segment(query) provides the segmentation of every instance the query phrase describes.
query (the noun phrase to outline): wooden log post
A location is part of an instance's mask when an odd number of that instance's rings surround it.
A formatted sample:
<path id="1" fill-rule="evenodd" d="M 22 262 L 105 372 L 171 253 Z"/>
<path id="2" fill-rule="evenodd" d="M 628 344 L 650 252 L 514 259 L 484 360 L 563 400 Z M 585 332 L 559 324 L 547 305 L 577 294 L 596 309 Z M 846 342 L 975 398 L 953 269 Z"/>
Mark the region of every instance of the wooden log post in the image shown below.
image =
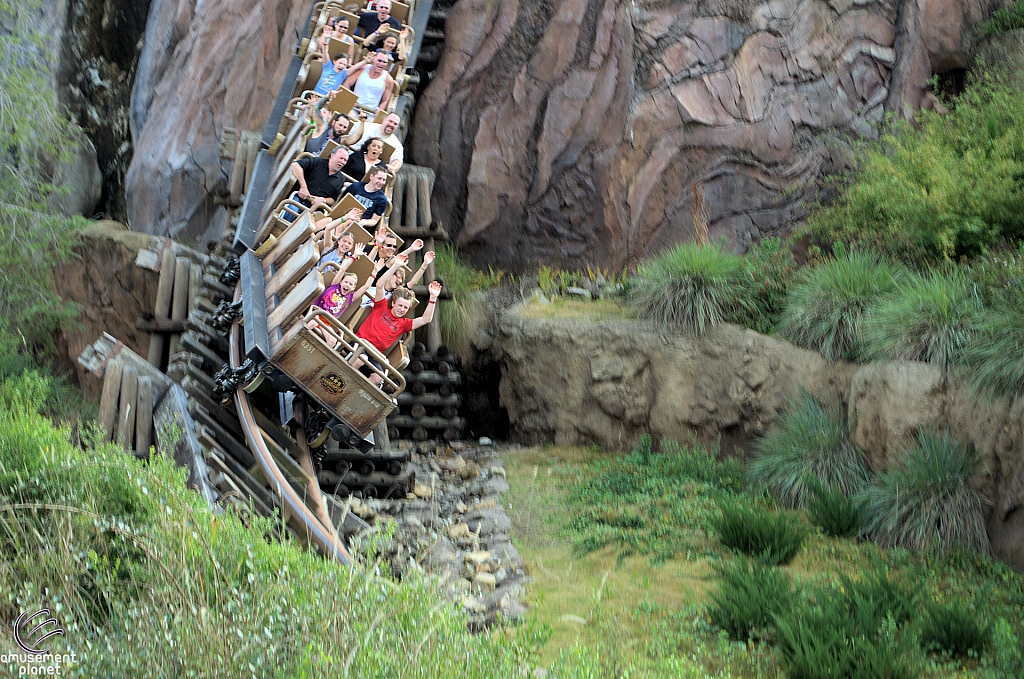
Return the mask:
<path id="1" fill-rule="evenodd" d="M 194 308 L 195 300 L 199 295 L 202 288 L 202 267 L 198 265 L 191 265 L 189 273 L 188 295 L 186 316 Z"/>
<path id="2" fill-rule="evenodd" d="M 430 201 L 431 191 L 429 171 L 424 170 L 419 172 L 416 178 L 417 206 L 417 225 L 425 229 L 429 228 L 432 222 L 432 217 L 430 205 Z"/>
<path id="3" fill-rule="evenodd" d="M 170 319 L 183 321 L 187 317 L 188 305 L 188 293 L 190 282 L 190 263 L 184 256 L 176 259 L 175 275 Z M 168 359 L 180 350 L 180 333 L 175 333 L 170 336 Z"/>
<path id="4" fill-rule="evenodd" d="M 139 376 L 138 381 L 138 392 L 136 414 L 136 450 L 148 453 L 153 441 L 152 437 L 154 404 L 152 379 L 147 376 Z"/>
<path id="5" fill-rule="evenodd" d="M 404 195 L 407 184 L 407 175 L 400 170 L 395 179 L 393 194 L 393 206 L 392 213 L 395 217 L 396 222 L 402 220 L 404 201 Z"/>
<path id="6" fill-rule="evenodd" d="M 132 367 L 128 367 L 122 370 L 120 404 L 117 439 L 127 453 L 133 450 L 135 424 L 136 420 L 138 385 L 138 371 Z"/>
<path id="7" fill-rule="evenodd" d="M 410 227 L 417 227 L 416 220 L 418 210 L 417 203 L 417 192 L 415 189 L 415 176 L 410 174 L 406 182 L 407 190 L 404 197 L 404 212 L 400 217 L 402 221 L 401 226 Z"/>
<path id="8" fill-rule="evenodd" d="M 424 343 L 426 344 L 428 352 L 433 353 L 442 342 L 439 316 L 440 310 L 438 307 L 435 311 L 435 316 L 431 323 L 425 326 L 425 334 Z M 424 276 L 424 281 L 428 284 L 436 278 L 436 268 L 433 261 L 427 267 Z M 435 240 L 432 236 L 425 239 L 425 251 L 434 250 L 435 244 Z M 440 308 L 440 301 L 436 304 Z"/>
<path id="9" fill-rule="evenodd" d="M 156 299 L 154 307 L 154 316 L 158 318 L 169 318 L 173 292 L 174 277 L 176 265 L 176 258 L 171 249 L 167 248 L 163 252 Z M 162 368 L 162 359 L 165 342 L 164 335 L 154 332 L 151 336 L 148 358 L 149 363 L 158 369 Z"/>
<path id="10" fill-rule="evenodd" d="M 121 388 L 122 366 L 120 362 L 110 364 L 106 367 L 99 408 L 98 419 L 103 435 L 103 441 L 109 441 L 113 433 L 117 421 L 118 405 L 118 396 Z"/>

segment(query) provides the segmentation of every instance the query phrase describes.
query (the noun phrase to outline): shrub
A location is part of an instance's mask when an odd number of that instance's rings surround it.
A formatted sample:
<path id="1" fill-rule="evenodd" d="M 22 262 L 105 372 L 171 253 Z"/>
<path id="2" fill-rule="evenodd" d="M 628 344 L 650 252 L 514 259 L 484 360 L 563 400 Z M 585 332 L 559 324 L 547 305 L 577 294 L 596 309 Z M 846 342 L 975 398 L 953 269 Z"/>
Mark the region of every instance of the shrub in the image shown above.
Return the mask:
<path id="1" fill-rule="evenodd" d="M 977 333 L 981 318 L 982 304 L 976 292 L 961 273 L 944 274 L 937 271 L 926 274 L 908 277 L 895 293 L 871 309 L 864 320 L 864 353 L 866 357 L 877 360 L 912 360 L 930 362 L 946 371 L 950 370 Z"/>
<path id="2" fill-rule="evenodd" d="M 764 334 L 772 334 L 783 311 L 787 295 L 798 267 L 792 249 L 777 237 L 771 237 L 752 244 L 744 257 L 744 262 L 750 275 L 752 284 L 752 294 L 756 303 L 753 309 L 744 313 L 737 319 L 738 323 Z"/>
<path id="3" fill-rule="evenodd" d="M 816 479 L 808 479 L 811 493 L 808 509 L 813 521 L 828 535 L 835 537 L 850 537 L 859 534 L 865 515 L 866 500 L 858 496 L 849 496 L 840 491 L 822 486 Z"/>
<path id="4" fill-rule="evenodd" d="M 867 490 L 867 519 L 864 530 L 884 548 L 901 547 L 917 550 L 937 549 L 945 553 L 956 547 L 988 553 L 989 545 L 984 519 L 985 499 L 968 483 L 979 462 L 971 449 L 952 438 L 950 433 L 938 434 L 921 430 L 918 435 L 916 445 L 901 455 L 889 470 L 880 474 L 875 484 Z"/>
<path id="5" fill-rule="evenodd" d="M 698 334 L 721 322 L 736 318 L 743 312 L 752 312 L 756 307 L 751 295 L 751 281 L 740 256 L 726 252 L 718 245 L 701 245 L 683 243 L 642 263 L 635 277 L 631 292 L 631 298 L 643 317 L 690 332 Z"/>
<path id="6" fill-rule="evenodd" d="M 993 36 L 1001 33 L 1024 28 L 1024 2 L 1018 1 L 1006 7 L 1001 8 L 994 12 L 991 18 L 984 22 L 981 27 L 982 32 L 987 36 Z"/>
<path id="7" fill-rule="evenodd" d="M 729 633 L 732 638 L 743 641 L 757 633 L 773 629 L 775 618 L 788 612 L 792 606 L 794 597 L 789 577 L 778 568 L 764 565 L 756 560 L 750 561 L 743 557 L 738 557 L 729 565 L 717 564 L 715 570 L 718 580 L 718 590 L 712 597 L 713 605 L 710 611 L 711 622 Z"/>
<path id="8" fill-rule="evenodd" d="M 834 204 L 813 214 L 803 231 L 815 245 L 826 246 L 837 240 L 865 247 L 919 266 L 981 254 L 1003 241 L 1014 242 L 1024 237 L 1024 193 L 1019 188 L 1019 177 L 1024 171 L 1024 94 L 993 76 L 980 76 L 952 104 L 947 116 L 919 111 L 916 128 L 903 122 L 887 130 L 877 142 L 856 149 L 856 168 Z"/>
<path id="9" fill-rule="evenodd" d="M 1007 396 L 1024 391 L 1024 305 L 1001 301 L 983 313 L 977 338 L 964 348 L 963 362 L 970 369 L 964 372 L 971 387 L 977 393 L 994 396 L 1003 395 Z"/>
<path id="10" fill-rule="evenodd" d="M 469 267 L 459 256 L 455 246 L 445 243 L 436 250 L 435 267 L 437 276 L 451 293 L 453 298 L 438 302 L 437 314 L 443 341 L 453 347 L 457 353 L 466 353 L 469 337 L 473 330 L 487 322 L 487 312 L 477 293 L 486 287 L 488 279 L 484 274 Z"/>
<path id="11" fill-rule="evenodd" d="M 795 516 L 785 513 L 771 513 L 750 507 L 728 499 L 719 502 L 720 514 L 712 519 L 711 524 L 720 541 L 724 546 L 754 557 L 769 565 L 789 564 L 800 550 L 806 531 Z"/>
<path id="12" fill-rule="evenodd" d="M 808 392 L 803 391 L 798 399 L 789 402 L 789 406 L 775 427 L 756 443 L 756 457 L 748 464 L 748 480 L 753 485 L 765 487 L 782 503 L 791 507 L 805 507 L 809 497 L 807 478 L 814 478 L 826 487 L 848 495 L 858 492 L 867 483 L 867 473 L 862 454 L 849 441 L 849 429 L 838 404 L 824 406 L 816 401 Z"/>
<path id="13" fill-rule="evenodd" d="M 835 258 L 820 265 L 801 270 L 786 300 L 785 309 L 780 322 L 780 333 L 797 344 L 817 351 L 831 361 L 842 359 L 854 360 L 858 358 L 862 317 L 866 310 L 895 288 L 900 270 L 873 253 L 855 250 L 848 252 L 840 248 Z"/>
<path id="14" fill-rule="evenodd" d="M 926 649 L 946 652 L 955 657 L 964 657 L 972 654 L 978 656 L 991 646 L 993 636 L 991 626 L 980 621 L 977 615 L 960 602 L 954 602 L 945 606 L 932 603 L 926 607 L 925 614 L 920 624 L 921 642 Z"/>

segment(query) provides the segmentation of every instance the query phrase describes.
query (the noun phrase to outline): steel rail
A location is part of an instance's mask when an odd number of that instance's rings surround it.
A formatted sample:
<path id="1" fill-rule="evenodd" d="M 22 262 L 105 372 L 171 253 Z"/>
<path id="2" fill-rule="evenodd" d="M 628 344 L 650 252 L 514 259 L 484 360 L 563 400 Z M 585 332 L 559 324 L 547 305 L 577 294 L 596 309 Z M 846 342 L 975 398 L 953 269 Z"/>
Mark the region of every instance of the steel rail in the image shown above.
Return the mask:
<path id="1" fill-rule="evenodd" d="M 289 513 L 293 524 L 293 530 L 311 540 L 322 554 L 347 565 L 352 565 L 352 556 L 340 541 L 332 536 L 330 531 L 326 530 L 312 511 L 290 485 L 278 467 L 258 430 L 249 400 L 249 396 L 240 385 L 236 390 L 235 399 L 238 415 L 250 449 L 272 490 Z M 239 324 L 237 320 L 232 324 L 229 345 L 229 361 L 233 370 L 239 368 Z M 237 302 L 241 296 L 240 289 L 236 287 L 234 301 Z"/>

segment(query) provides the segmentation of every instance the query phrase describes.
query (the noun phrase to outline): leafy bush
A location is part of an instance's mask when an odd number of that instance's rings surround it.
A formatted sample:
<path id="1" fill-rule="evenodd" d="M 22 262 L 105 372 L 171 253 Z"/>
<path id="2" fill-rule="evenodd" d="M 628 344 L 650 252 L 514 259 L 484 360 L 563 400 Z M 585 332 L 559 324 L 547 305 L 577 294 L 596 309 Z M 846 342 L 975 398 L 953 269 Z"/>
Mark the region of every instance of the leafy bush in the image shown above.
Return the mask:
<path id="1" fill-rule="evenodd" d="M 683 243 L 644 262 L 639 267 L 631 289 L 631 298 L 643 317 L 690 332 L 698 334 L 719 323 L 736 318 L 741 314 L 755 312 L 756 306 L 751 294 L 751 281 L 740 256 L 726 252 L 718 245 L 701 245 Z"/>
<path id="2" fill-rule="evenodd" d="M 969 655 L 979 656 L 991 646 L 993 637 L 991 625 L 981 622 L 977 614 L 958 601 L 945 606 L 932 603 L 926 607 L 925 615 L 920 623 L 921 643 L 926 649 L 946 652 L 955 657 L 965 657 Z"/>
<path id="3" fill-rule="evenodd" d="M 962 360 L 969 369 L 965 371 L 966 378 L 974 391 L 981 394 L 1007 396 L 1024 392 L 1024 305 L 1001 301 L 983 312 L 977 337 L 964 348 Z"/>
<path id="4" fill-rule="evenodd" d="M 989 545 L 984 518 L 985 501 L 980 492 L 970 486 L 969 481 L 978 463 L 977 456 L 964 444 L 954 440 L 950 433 L 938 434 L 922 430 L 917 437 L 917 444 L 902 454 L 888 470 L 879 475 L 875 484 L 867 490 L 867 519 L 864 530 L 884 548 L 901 547 L 917 550 L 937 549 L 945 553 L 957 547 L 988 553 Z"/>
<path id="5" fill-rule="evenodd" d="M 838 240 L 921 265 L 981 254 L 1003 241 L 1014 242 L 1024 237 L 1024 192 L 1019 189 L 1019 178 L 1024 171 L 1024 94 L 994 76 L 983 76 L 970 83 L 965 91 L 952 103 L 950 112 L 942 116 L 923 111 L 918 114 L 919 130 L 904 122 L 893 127 L 878 140 L 857 150 L 855 170 L 835 204 L 813 214 L 804 230 L 814 243 L 825 247 Z"/>
<path id="6" fill-rule="evenodd" d="M 789 402 L 789 406 L 775 427 L 756 443 L 756 456 L 748 464 L 748 479 L 751 485 L 765 487 L 782 503 L 791 507 L 803 507 L 807 505 L 809 494 L 807 479 L 814 478 L 826 487 L 831 488 L 848 495 L 858 492 L 867 483 L 867 470 L 861 453 L 849 442 L 849 429 L 838 404 L 824 406 L 816 401 L 808 392 L 802 391 L 800 398 Z"/>
<path id="7" fill-rule="evenodd" d="M 792 249 L 777 237 L 771 237 L 752 244 L 743 259 L 752 280 L 752 294 L 756 302 L 752 309 L 741 314 L 737 322 L 760 333 L 767 334 L 773 333 L 784 308 L 786 297 L 798 267 Z"/>
<path id="8" fill-rule="evenodd" d="M 799 551 L 807 531 L 792 514 L 767 512 L 724 498 L 719 504 L 720 514 L 712 519 L 711 526 L 724 546 L 754 557 L 769 565 L 789 564 Z"/>
<path id="9" fill-rule="evenodd" d="M 866 357 L 877 360 L 910 360 L 930 362 L 947 371 L 951 369 L 977 333 L 981 320 L 982 304 L 976 292 L 963 275 L 957 272 L 946 274 L 934 271 L 927 274 L 909 276 L 895 293 L 872 308 L 863 320 L 864 352 Z"/>
<path id="10" fill-rule="evenodd" d="M 1019 0 L 1008 6 L 999 9 L 994 12 L 991 18 L 984 22 L 981 27 L 981 31 L 987 36 L 993 36 L 1001 33 L 1024 28 L 1024 2 Z"/>
<path id="11" fill-rule="evenodd" d="M 826 534 L 835 537 L 853 537 L 859 533 L 865 517 L 866 500 L 859 496 L 851 496 L 833 488 L 824 487 L 817 479 L 808 479 L 811 495 L 808 505 L 809 512 L 814 523 L 822 528 Z"/>
<path id="12" fill-rule="evenodd" d="M 817 266 L 801 269 L 788 295 L 780 324 L 780 333 L 797 344 L 817 351 L 831 361 L 842 359 L 855 360 L 859 357 L 861 322 L 866 310 L 895 289 L 900 270 L 873 253 L 839 248 L 835 258 Z"/>
<path id="13" fill-rule="evenodd" d="M 785 614 L 792 608 L 794 596 L 789 577 L 778 568 L 765 565 L 756 560 L 750 561 L 743 557 L 738 557 L 729 565 L 718 564 L 715 568 L 718 581 L 718 590 L 712 597 L 713 605 L 710 611 L 711 622 L 729 633 L 732 638 L 743 641 L 756 634 L 773 629 L 775 618 Z"/>

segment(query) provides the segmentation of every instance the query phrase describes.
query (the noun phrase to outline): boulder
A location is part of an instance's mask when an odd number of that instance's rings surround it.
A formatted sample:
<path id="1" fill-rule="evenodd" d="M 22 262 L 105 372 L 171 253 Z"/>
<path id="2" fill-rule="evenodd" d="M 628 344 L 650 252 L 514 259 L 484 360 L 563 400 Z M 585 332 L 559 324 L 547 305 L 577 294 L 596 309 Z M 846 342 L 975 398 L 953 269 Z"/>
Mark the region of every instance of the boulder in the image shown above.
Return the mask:
<path id="1" fill-rule="evenodd" d="M 227 195 L 228 167 L 219 157 L 220 140 L 225 128 L 263 131 L 309 9 L 309 3 L 301 0 L 268 0 L 254 3 L 237 0 L 153 0 L 146 27 L 146 38 L 139 62 L 131 104 L 131 128 L 135 151 L 125 179 L 129 222 L 133 230 L 162 235 L 166 234 L 195 241 L 219 239 L 224 219 L 214 201 L 214 195 Z"/>
<path id="2" fill-rule="evenodd" d="M 805 215 L 819 177 L 844 166 L 845 138 L 872 134 L 887 112 L 908 116 L 919 107 L 935 105 L 926 82 L 931 75 L 969 67 L 968 33 L 1005 0 L 885 0 L 875 3 L 837 3 L 819 0 L 685 2 L 681 0 L 554 0 L 544 3 L 460 0 L 448 14 L 443 56 L 431 82 L 418 102 L 411 141 L 411 157 L 438 172 L 431 214 L 445 223 L 478 264 L 520 270 L 543 263 L 576 269 L 585 261 L 618 269 L 655 250 L 690 237 L 694 185 L 705 186 L 712 238 L 723 236 L 740 251 L 752 240 L 780 232 Z"/>
<path id="3" fill-rule="evenodd" d="M 58 211 L 67 216 L 79 215 L 92 216 L 101 198 L 103 186 L 103 178 L 97 159 L 97 152 L 91 140 L 83 134 L 79 134 L 78 142 L 73 157 L 65 164 L 58 167 L 54 173 L 53 184 L 59 190 L 48 197 L 47 201 L 50 208 Z"/>

